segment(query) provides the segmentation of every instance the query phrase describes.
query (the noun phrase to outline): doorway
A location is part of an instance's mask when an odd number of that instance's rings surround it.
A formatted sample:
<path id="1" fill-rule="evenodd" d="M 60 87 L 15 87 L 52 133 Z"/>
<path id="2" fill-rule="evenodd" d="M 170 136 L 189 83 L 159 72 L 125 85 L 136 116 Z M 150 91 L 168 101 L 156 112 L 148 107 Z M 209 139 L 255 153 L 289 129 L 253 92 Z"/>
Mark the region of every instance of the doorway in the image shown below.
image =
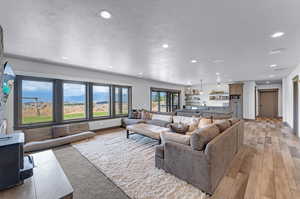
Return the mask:
<path id="1" fill-rule="evenodd" d="M 259 90 L 259 116 L 265 118 L 277 118 L 278 116 L 278 89 L 267 89 L 265 90 Z"/>
<path id="2" fill-rule="evenodd" d="M 299 127 L 298 120 L 299 122 L 298 117 L 298 90 L 299 92 L 298 88 L 298 84 L 299 78 L 297 75 L 295 78 L 294 76 L 293 83 L 293 130 L 294 134 L 298 136 L 298 131 Z"/>

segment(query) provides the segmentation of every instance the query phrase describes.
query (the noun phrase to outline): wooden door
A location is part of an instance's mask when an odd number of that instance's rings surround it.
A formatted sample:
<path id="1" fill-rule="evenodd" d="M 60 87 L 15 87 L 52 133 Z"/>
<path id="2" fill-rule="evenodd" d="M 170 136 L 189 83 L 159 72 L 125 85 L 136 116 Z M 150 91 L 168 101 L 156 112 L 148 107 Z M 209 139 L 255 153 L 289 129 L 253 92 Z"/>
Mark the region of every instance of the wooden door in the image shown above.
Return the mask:
<path id="1" fill-rule="evenodd" d="M 274 118 L 278 116 L 278 91 L 260 91 L 260 96 L 259 100 L 260 106 L 259 113 L 260 117 Z"/>

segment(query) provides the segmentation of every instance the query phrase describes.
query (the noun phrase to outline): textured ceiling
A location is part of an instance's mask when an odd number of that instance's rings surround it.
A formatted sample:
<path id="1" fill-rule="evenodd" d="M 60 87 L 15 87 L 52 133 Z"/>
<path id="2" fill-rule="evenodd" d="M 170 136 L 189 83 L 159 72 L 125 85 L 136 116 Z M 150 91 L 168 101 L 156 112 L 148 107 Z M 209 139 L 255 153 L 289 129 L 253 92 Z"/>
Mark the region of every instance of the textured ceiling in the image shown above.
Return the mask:
<path id="1" fill-rule="evenodd" d="M 233 0 L 229 1 L 209 0 L 87 0 L 25 0 L 0 0 L 0 24 L 4 27 L 5 37 L 5 53 L 58 62 L 106 71 L 135 76 L 142 72 L 142 77 L 178 84 L 199 84 L 201 78 L 206 83 L 216 82 L 216 72 L 220 72 L 221 82 L 248 80 L 258 80 L 279 79 L 290 72 L 293 67 L 300 63 L 300 0 Z M 102 10 L 107 10 L 111 12 L 112 18 L 108 20 L 102 19 L 96 15 Z M 276 31 L 282 31 L 286 33 L 283 37 L 274 39 L 269 36 Z M 269 55 L 270 50 L 284 48 L 283 52 L 279 54 Z M 269 64 L 277 64 L 280 66 L 275 70 L 270 68 Z M 168 49 L 161 48 L 164 43 L 169 45 Z M 191 63 L 191 59 L 197 59 L 198 63 Z M 224 60 L 224 62 L 217 61 L 213 60 Z"/>

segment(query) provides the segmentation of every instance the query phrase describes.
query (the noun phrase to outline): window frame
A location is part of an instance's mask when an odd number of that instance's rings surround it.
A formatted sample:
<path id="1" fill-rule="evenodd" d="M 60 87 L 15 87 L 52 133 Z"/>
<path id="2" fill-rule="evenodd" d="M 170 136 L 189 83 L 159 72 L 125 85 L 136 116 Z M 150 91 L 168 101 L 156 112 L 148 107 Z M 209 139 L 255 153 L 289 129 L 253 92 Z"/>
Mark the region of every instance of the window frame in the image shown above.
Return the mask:
<path id="1" fill-rule="evenodd" d="M 132 110 L 132 88 L 130 86 L 114 85 L 112 87 L 112 98 L 113 114 L 114 118 L 126 117 L 128 116 L 130 111 Z M 115 101 L 115 92 L 116 88 L 121 88 L 122 91 L 122 88 L 128 88 L 128 110 L 127 114 L 116 114 Z M 122 102 L 120 106 L 121 108 L 123 105 L 123 99 Z M 122 97 L 122 92 L 121 95 Z"/>
<path id="2" fill-rule="evenodd" d="M 107 84 L 95 83 L 91 83 L 90 86 L 90 100 L 91 98 L 90 103 L 91 101 L 89 108 L 90 106 L 90 118 L 95 119 L 109 119 L 113 118 L 112 103 L 112 85 Z M 93 86 L 105 86 L 109 87 L 109 115 L 107 116 L 102 116 L 94 117 L 93 112 Z"/>
<path id="3" fill-rule="evenodd" d="M 132 87 L 128 86 L 112 84 L 105 84 L 94 82 L 76 81 L 70 80 L 66 80 L 51 78 L 37 77 L 31 76 L 17 75 L 14 84 L 14 97 L 13 95 L 14 100 L 13 104 L 14 108 L 14 129 L 18 130 L 23 129 L 35 128 L 51 126 L 56 125 L 73 123 L 94 121 L 110 119 L 127 117 L 129 113 L 132 109 Z M 22 96 L 22 80 L 42 81 L 47 82 L 53 82 L 53 95 L 52 116 L 53 120 L 50 122 L 41 122 L 29 124 L 22 124 L 22 100 L 20 100 Z M 86 113 L 86 117 L 82 118 L 66 120 L 63 119 L 63 107 L 64 103 L 63 98 L 63 84 L 65 83 L 86 84 L 86 91 L 85 96 L 86 100 L 85 109 Z M 100 86 L 109 86 L 110 90 L 109 96 L 110 110 L 110 115 L 101 117 L 93 117 L 93 85 Z M 114 103 L 115 105 L 114 97 L 115 87 L 128 88 L 128 114 L 116 115 Z"/>
<path id="4" fill-rule="evenodd" d="M 172 100 L 173 97 L 169 98 L 175 93 L 178 94 L 178 105 L 179 109 L 181 106 L 181 102 L 180 98 L 181 96 L 181 92 L 182 91 L 173 89 L 157 88 L 151 87 L 150 90 L 150 111 L 153 112 L 162 113 L 166 113 L 173 112 L 173 105 L 174 107 Z M 161 112 L 160 109 L 160 93 L 162 92 L 166 92 L 166 112 Z M 159 98 L 158 105 L 158 111 L 153 111 L 152 106 L 152 92 L 157 92 L 158 94 L 158 100 Z"/>
<path id="5" fill-rule="evenodd" d="M 14 116 L 18 116 L 16 117 L 14 117 L 14 126 L 22 126 L 26 127 L 33 126 L 39 126 L 48 125 L 53 123 L 56 121 L 55 114 L 55 97 L 56 99 L 55 92 L 55 82 L 53 79 L 47 78 L 34 77 L 24 76 L 17 76 L 14 85 Z M 46 122 L 39 122 L 27 124 L 23 124 L 22 121 L 22 90 L 23 86 L 22 84 L 23 80 L 28 81 L 47 82 L 51 82 L 52 84 L 52 121 Z"/>
<path id="6" fill-rule="evenodd" d="M 62 119 L 63 123 L 70 121 L 84 121 L 88 120 L 89 116 L 88 117 L 89 107 L 89 96 L 88 91 L 89 93 L 88 84 L 89 83 L 85 82 L 69 80 L 63 80 L 61 85 L 62 89 L 62 103 L 61 114 L 60 112 Z M 85 113 L 85 117 L 83 118 L 78 118 L 65 120 L 64 117 L 64 84 L 73 84 L 84 85 L 85 87 L 85 103 L 84 107 Z"/>

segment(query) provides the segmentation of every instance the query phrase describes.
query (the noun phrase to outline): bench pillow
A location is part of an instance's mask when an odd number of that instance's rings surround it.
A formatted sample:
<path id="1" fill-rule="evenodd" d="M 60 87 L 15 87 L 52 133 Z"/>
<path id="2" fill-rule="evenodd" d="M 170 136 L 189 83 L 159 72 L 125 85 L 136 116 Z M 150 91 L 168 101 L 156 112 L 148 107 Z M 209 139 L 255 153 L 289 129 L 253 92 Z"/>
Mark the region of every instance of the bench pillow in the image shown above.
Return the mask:
<path id="1" fill-rule="evenodd" d="M 43 128 L 39 128 L 27 129 L 23 130 L 25 137 L 25 143 L 36 141 L 41 141 L 49 139 L 53 138 L 52 137 L 52 127 L 41 127 Z"/>

